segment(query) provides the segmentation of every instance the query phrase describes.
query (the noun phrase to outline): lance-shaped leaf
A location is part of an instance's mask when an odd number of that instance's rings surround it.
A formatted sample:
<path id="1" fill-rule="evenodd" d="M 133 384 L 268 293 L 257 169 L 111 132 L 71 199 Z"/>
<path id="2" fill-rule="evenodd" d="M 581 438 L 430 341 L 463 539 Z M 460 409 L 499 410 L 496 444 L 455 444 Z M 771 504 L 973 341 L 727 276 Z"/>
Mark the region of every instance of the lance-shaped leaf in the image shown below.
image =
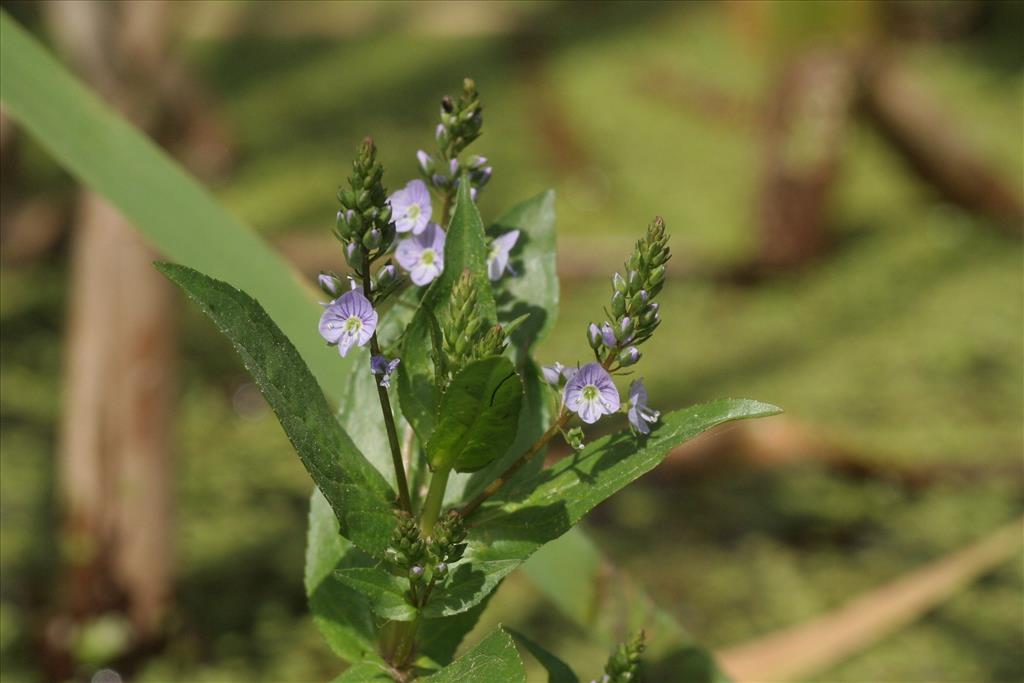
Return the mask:
<path id="1" fill-rule="evenodd" d="M 559 298 L 559 283 L 557 274 L 555 228 L 555 192 L 548 190 L 517 205 L 501 216 L 489 230 L 493 236 L 519 229 L 520 236 L 512 251 L 510 264 L 513 272 L 505 274 L 495 285 L 495 297 L 497 302 L 499 321 L 507 323 L 525 314 L 528 318 L 512 333 L 512 345 L 517 351 L 517 359 L 523 359 L 533 347 L 545 338 L 554 325 L 557 318 Z"/>
<path id="2" fill-rule="evenodd" d="M 346 661 L 357 662 L 375 656 L 377 631 L 369 604 L 363 595 L 342 583 L 333 575 L 337 569 L 354 566 L 366 566 L 366 556 L 355 548 L 350 541 L 341 536 L 338 521 L 329 504 L 316 488 L 311 496 L 304 579 L 305 587 L 314 621 L 332 650 Z"/>
<path id="3" fill-rule="evenodd" d="M 255 297 L 296 346 L 308 366 L 322 381 L 329 376 L 341 376 L 351 362 L 323 344 L 315 328 L 319 311 L 308 285 L 304 286 L 297 272 L 262 238 L 235 217 L 176 162 L 62 66 L 44 47 L 4 11 L 0 11 L 0 95 L 5 110 L 76 178 L 115 205 L 166 258 L 237 286 Z"/>
<path id="4" fill-rule="evenodd" d="M 376 557 L 382 557 L 395 522 L 391 505 L 394 495 L 387 483 L 359 451 L 339 424 L 316 381 L 292 344 L 253 298 L 229 285 L 182 266 L 158 263 L 158 269 L 192 298 L 232 342 L 244 364 L 276 415 L 301 460 L 337 516 L 341 533 L 359 548 Z"/>
<path id="5" fill-rule="evenodd" d="M 495 356 L 470 363 L 456 375 L 442 398 L 437 427 L 426 447 L 429 462 L 434 469 L 454 469 L 460 472 L 471 472 L 481 469 L 505 452 L 515 439 L 523 396 L 523 384 L 507 358 Z"/>
<path id="6" fill-rule="evenodd" d="M 407 602 L 407 597 L 411 585 L 407 578 L 396 576 L 377 566 L 339 568 L 334 574 L 341 582 L 364 596 L 373 612 L 382 618 L 397 621 L 412 621 L 417 615 L 418 610 Z"/>
<path id="7" fill-rule="evenodd" d="M 526 679 L 525 669 L 511 636 L 499 627 L 499 628 L 451 664 L 440 671 L 422 679 L 424 683 L 525 683 Z"/>
<path id="8" fill-rule="evenodd" d="M 564 534 L 596 505 L 658 465 L 671 449 L 713 427 L 733 420 L 774 415 L 781 411 L 777 407 L 751 400 L 725 399 L 667 414 L 648 438 L 640 439 L 625 432 L 601 438 L 577 453 L 528 479 L 521 480 L 503 490 L 468 519 L 470 525 L 469 544 L 464 557 L 455 569 L 443 596 L 432 600 L 424 611 L 429 616 L 455 614 L 470 608 L 496 587 L 499 581 L 518 566 L 542 545 Z"/>
<path id="9" fill-rule="evenodd" d="M 446 493 L 446 502 L 453 503 L 468 501 L 478 494 L 490 483 L 509 467 L 515 459 L 529 448 L 544 432 L 550 422 L 550 409 L 549 390 L 543 381 L 539 370 L 533 360 L 527 357 L 519 372 L 524 386 L 523 406 L 520 412 L 518 429 L 514 441 L 502 456 L 484 468 L 471 474 L 454 474 L 449 481 Z M 522 476 L 530 476 L 541 468 L 544 457 L 538 456 L 520 470 Z"/>
<path id="10" fill-rule="evenodd" d="M 509 632 L 522 647 L 527 650 L 534 659 L 543 667 L 547 674 L 547 683 L 578 683 L 579 679 L 567 664 L 542 646 L 519 632 L 509 629 Z"/>
<path id="11" fill-rule="evenodd" d="M 482 220 L 468 190 L 469 183 L 461 183 L 446 238 L 444 271 L 430 286 L 403 337 L 401 358 L 402 362 L 398 369 L 398 389 L 403 412 L 422 443 L 426 443 L 434 430 L 439 399 L 434 377 L 434 363 L 431 357 L 431 324 L 427 311 L 440 321 L 448 302 L 452 289 L 463 270 L 469 270 L 477 286 L 478 304 L 485 320 L 494 323 L 497 319 L 494 297 L 486 274 L 487 247 Z"/>

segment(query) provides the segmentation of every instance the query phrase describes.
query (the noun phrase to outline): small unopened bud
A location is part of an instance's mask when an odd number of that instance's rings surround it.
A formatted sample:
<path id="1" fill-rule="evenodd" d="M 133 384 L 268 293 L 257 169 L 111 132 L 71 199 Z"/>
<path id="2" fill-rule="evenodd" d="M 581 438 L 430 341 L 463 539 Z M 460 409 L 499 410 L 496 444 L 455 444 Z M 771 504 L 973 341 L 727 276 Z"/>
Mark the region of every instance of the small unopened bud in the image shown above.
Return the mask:
<path id="1" fill-rule="evenodd" d="M 605 345 L 610 348 L 614 348 L 617 344 L 616 332 L 610 323 L 606 321 L 601 325 L 601 333 L 602 339 Z"/>
<path id="2" fill-rule="evenodd" d="M 624 315 L 626 311 L 626 302 L 625 295 L 621 292 L 615 291 L 611 299 L 611 309 L 614 316 L 619 317 Z"/>
<path id="3" fill-rule="evenodd" d="M 444 575 L 447 571 L 448 567 L 446 563 L 442 562 L 436 565 L 435 570 L 438 575 Z"/>
<path id="4" fill-rule="evenodd" d="M 383 239 L 383 235 L 380 229 L 374 228 L 366 233 L 363 238 L 363 244 L 367 249 L 372 250 L 379 248 L 381 246 Z"/>
<path id="5" fill-rule="evenodd" d="M 333 298 L 336 298 L 342 294 L 341 281 L 335 276 L 321 272 L 318 277 L 318 283 L 321 289 L 327 294 Z"/>
<path id="6" fill-rule="evenodd" d="M 429 175 L 433 173 L 435 165 L 434 159 L 428 153 L 423 150 L 419 150 L 416 154 L 418 163 L 421 170 L 425 175 Z"/>
<path id="7" fill-rule="evenodd" d="M 628 278 L 628 283 L 630 291 L 637 291 L 642 288 L 642 284 L 639 273 L 636 269 L 629 271 Z"/>
<path id="8" fill-rule="evenodd" d="M 442 97 L 441 104 L 442 110 L 447 113 L 452 113 L 454 109 L 454 105 L 452 100 L 450 96 L 446 95 Z"/>
<path id="9" fill-rule="evenodd" d="M 467 163 L 470 168 L 474 169 L 478 169 L 484 166 L 487 162 L 487 158 L 479 155 L 474 155 L 469 158 Z"/>
<path id="10" fill-rule="evenodd" d="M 410 568 L 410 573 L 413 577 L 417 578 L 421 577 L 424 573 L 424 568 L 418 565 L 414 565 L 414 566 Z"/>
<path id="11" fill-rule="evenodd" d="M 613 277 L 613 288 L 615 292 L 620 292 L 624 293 L 627 288 L 627 284 L 625 280 L 620 273 L 616 272 Z"/>
<path id="12" fill-rule="evenodd" d="M 621 320 L 617 329 L 616 330 L 616 340 L 624 344 L 632 339 L 635 326 L 633 319 L 629 317 L 626 317 Z"/>
<path id="13" fill-rule="evenodd" d="M 639 350 L 634 346 L 628 347 L 630 348 L 625 349 L 619 354 L 617 359 L 621 367 L 627 367 L 632 365 L 639 361 L 641 354 Z"/>
<path id="14" fill-rule="evenodd" d="M 449 162 L 449 170 L 451 177 L 455 178 L 458 174 L 459 166 L 458 160 L 453 158 Z"/>
<path id="15" fill-rule="evenodd" d="M 602 335 L 601 330 L 595 323 L 591 322 L 588 327 L 587 334 L 588 342 L 592 349 L 596 349 L 602 344 Z"/>

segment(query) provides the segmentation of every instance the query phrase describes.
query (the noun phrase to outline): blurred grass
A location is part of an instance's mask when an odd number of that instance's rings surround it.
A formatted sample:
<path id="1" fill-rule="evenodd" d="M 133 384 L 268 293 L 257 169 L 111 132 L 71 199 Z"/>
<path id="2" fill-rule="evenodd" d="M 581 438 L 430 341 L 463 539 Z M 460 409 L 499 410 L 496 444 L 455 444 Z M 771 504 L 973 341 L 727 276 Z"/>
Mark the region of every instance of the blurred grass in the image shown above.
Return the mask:
<path id="1" fill-rule="evenodd" d="M 541 4 L 510 11 L 511 20 L 535 28 L 536 46 L 512 35 L 456 36 L 411 31 L 388 9 L 379 33 L 296 38 L 264 31 L 188 43 L 187 60 L 219 104 L 239 150 L 238 166 L 216 189 L 234 211 L 269 236 L 328 229 L 352 148 L 364 134 L 375 135 L 393 188 L 414 174 L 414 149 L 430 146 L 437 98 L 467 73 L 478 79 L 486 106 L 486 134 L 476 146 L 497 168 L 480 204 L 486 218 L 550 185 L 557 189 L 562 252 L 585 263 L 589 239 L 620 243 L 623 255 L 654 212 L 667 217 L 678 264 L 662 305 L 664 324 L 639 365 L 657 407 L 671 408 L 724 395 L 746 395 L 780 404 L 794 417 L 867 457 L 903 463 L 1018 463 L 1022 452 L 1024 301 L 1021 246 L 934 197 L 872 131 L 858 124 L 851 129 L 831 218 L 839 244 L 824 263 L 753 289 L 723 287 L 691 274 L 740 261 L 753 250 L 752 214 L 759 150 L 755 129 L 653 96 L 644 85 L 650 73 L 669 73 L 755 106 L 774 68 L 760 44 L 744 38 L 718 6 L 599 5 L 584 15 Z M 686 481 L 646 480 L 601 507 L 591 524 L 611 556 L 635 573 L 699 638 L 719 647 L 803 620 L 982 535 L 1024 508 L 1020 479 L 947 480 L 924 490 L 905 490 L 888 481 L 846 479 L 812 462 L 768 471 L 717 469 Z M 230 346 L 189 308 L 184 316 L 182 393 L 178 425 L 178 602 L 168 647 L 139 673 L 142 681 L 323 681 L 338 668 L 308 618 L 300 580 L 309 482 L 272 417 L 261 409 Z M 59 405 L 66 252 L 40 263 L 0 272 L 0 422 L 2 429 L 0 639 L 4 681 L 39 681 L 32 644 L 53 601 L 53 456 Z M 1019 563 L 988 577 L 921 621 L 824 675 L 822 680 L 1020 680 L 1022 578 Z M 1024 180 L 1024 147 L 1020 138 L 1021 69 L 995 65 L 974 45 L 908 45 L 907 62 L 961 131 L 1019 186 Z M 527 583 L 512 579 L 487 615 L 540 635 L 592 677 L 603 656 L 542 604 Z M 598 316 L 610 287 L 604 279 L 564 281 L 561 321 L 541 350 L 542 361 L 584 358 L 583 325 Z M 38 185 L 67 193 L 67 179 L 29 143 L 24 156 Z M 552 116 L 565 122 L 573 139 L 554 144 L 542 131 Z"/>

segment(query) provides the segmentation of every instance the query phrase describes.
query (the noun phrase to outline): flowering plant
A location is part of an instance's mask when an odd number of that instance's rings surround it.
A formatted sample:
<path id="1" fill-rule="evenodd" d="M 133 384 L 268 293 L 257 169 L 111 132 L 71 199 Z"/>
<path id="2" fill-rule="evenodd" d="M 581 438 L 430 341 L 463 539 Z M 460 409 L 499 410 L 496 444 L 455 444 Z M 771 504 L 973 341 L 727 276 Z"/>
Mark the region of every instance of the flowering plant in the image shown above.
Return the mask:
<path id="1" fill-rule="evenodd" d="M 463 155 L 482 131 L 482 109 L 474 83 L 467 79 L 459 99 L 443 98 L 434 151 L 415 154 L 421 177 L 388 195 L 373 141 L 365 140 L 357 151 L 352 173 L 338 194 L 340 208 L 333 228 L 350 271 L 320 274 L 319 286 L 328 295 L 317 326 L 322 339 L 356 364 L 352 372 L 339 373 L 347 403 L 336 413 L 293 345 L 254 299 L 229 285 L 181 266 L 159 264 L 162 271 L 193 297 L 235 345 L 317 486 L 311 506 L 306 582 L 314 618 L 335 651 L 353 664 L 337 681 L 524 681 L 525 675 L 512 634 L 500 628 L 457 659 L 454 653 L 504 578 L 544 545 L 564 534 L 596 505 L 661 462 L 671 449 L 707 429 L 728 421 L 775 414 L 776 407 L 749 400 L 722 400 L 663 415 L 650 407 L 642 379 L 633 379 L 624 401 L 614 378 L 633 371 L 662 318 L 657 299 L 665 284 L 670 242 L 663 220 L 655 217 L 615 277 L 604 321 L 588 325 L 580 359 L 539 367 L 530 353 L 553 324 L 559 300 L 554 261 L 553 192 L 520 204 L 487 229 L 474 202 L 493 174 L 484 157 Z M 638 681 L 643 639 L 637 634 L 610 657 L 601 681 Z M 515 633 L 520 645 L 546 667 L 552 680 L 577 680 L 568 667 L 534 642 Z M 580 423 L 590 424 L 623 411 L 630 430 L 587 442 Z M 544 450 L 559 434 L 576 452 L 545 468 Z"/>

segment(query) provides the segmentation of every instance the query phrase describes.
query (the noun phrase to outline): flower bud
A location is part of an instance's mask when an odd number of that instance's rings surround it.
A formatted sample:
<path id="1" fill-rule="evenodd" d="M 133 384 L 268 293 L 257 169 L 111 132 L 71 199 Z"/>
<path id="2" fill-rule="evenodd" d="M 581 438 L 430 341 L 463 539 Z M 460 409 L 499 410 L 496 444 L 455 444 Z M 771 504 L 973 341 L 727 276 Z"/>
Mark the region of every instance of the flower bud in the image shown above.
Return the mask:
<path id="1" fill-rule="evenodd" d="M 374 228 L 367 232 L 364 236 L 362 241 L 363 245 L 369 250 L 373 250 L 378 248 L 381 246 L 383 239 L 383 235 L 380 229 Z"/>
<path id="2" fill-rule="evenodd" d="M 632 339 L 635 326 L 634 320 L 629 317 L 625 317 L 620 322 L 616 330 L 616 338 L 618 342 L 623 343 L 630 341 Z"/>
<path id="3" fill-rule="evenodd" d="M 640 359 L 641 355 L 640 351 L 635 346 L 631 346 L 619 353 L 617 358 L 618 362 L 621 367 L 627 367 L 633 365 Z"/>
<path id="4" fill-rule="evenodd" d="M 588 342 L 592 349 L 597 350 L 602 342 L 602 334 L 600 328 L 595 323 L 591 322 L 588 327 L 587 334 Z"/>
<path id="5" fill-rule="evenodd" d="M 413 578 L 417 578 L 421 577 L 424 573 L 424 568 L 419 565 L 415 565 L 410 568 L 410 573 Z"/>
<path id="6" fill-rule="evenodd" d="M 394 265 L 389 263 L 380 268 L 376 276 L 376 285 L 377 289 L 382 290 L 386 289 L 395 282 L 397 272 Z"/>
<path id="7" fill-rule="evenodd" d="M 643 288 L 640 276 L 638 270 L 632 269 L 628 275 L 628 283 L 630 291 L 637 291 Z"/>
<path id="8" fill-rule="evenodd" d="M 601 334 L 604 345 L 610 348 L 614 348 L 617 344 L 616 334 L 615 330 L 610 323 L 606 321 L 601 325 Z"/>
<path id="9" fill-rule="evenodd" d="M 428 176 L 432 174 L 435 167 L 435 162 L 431 155 L 423 150 L 419 150 L 416 154 L 418 163 L 421 171 L 423 174 Z"/>
<path id="10" fill-rule="evenodd" d="M 626 311 L 626 300 L 623 292 L 615 291 L 611 299 L 611 311 L 615 317 L 620 317 L 624 315 Z"/>
<path id="11" fill-rule="evenodd" d="M 333 275 L 321 272 L 318 277 L 318 283 L 322 290 L 333 299 L 339 297 L 343 292 L 340 279 Z"/>
<path id="12" fill-rule="evenodd" d="M 437 564 L 435 568 L 435 572 L 440 576 L 446 575 L 448 567 L 446 563 L 442 562 Z"/>
<path id="13" fill-rule="evenodd" d="M 642 310 L 648 298 L 647 291 L 645 290 L 641 290 L 629 298 L 628 310 L 632 313 L 636 314 Z"/>
<path id="14" fill-rule="evenodd" d="M 449 161 L 449 168 L 450 176 L 454 178 L 458 176 L 459 167 L 459 163 L 457 159 L 454 158 Z"/>
<path id="15" fill-rule="evenodd" d="M 479 155 L 472 155 L 467 162 L 469 167 L 473 169 L 478 169 L 484 166 L 487 162 L 487 158 Z"/>
<path id="16" fill-rule="evenodd" d="M 662 265 L 652 270 L 648 279 L 652 286 L 659 284 L 664 280 L 666 272 L 666 267 Z"/>
<path id="17" fill-rule="evenodd" d="M 627 288 L 627 284 L 625 280 L 620 273 L 616 272 L 613 277 L 613 290 L 616 292 L 620 292 L 624 293 Z"/>

